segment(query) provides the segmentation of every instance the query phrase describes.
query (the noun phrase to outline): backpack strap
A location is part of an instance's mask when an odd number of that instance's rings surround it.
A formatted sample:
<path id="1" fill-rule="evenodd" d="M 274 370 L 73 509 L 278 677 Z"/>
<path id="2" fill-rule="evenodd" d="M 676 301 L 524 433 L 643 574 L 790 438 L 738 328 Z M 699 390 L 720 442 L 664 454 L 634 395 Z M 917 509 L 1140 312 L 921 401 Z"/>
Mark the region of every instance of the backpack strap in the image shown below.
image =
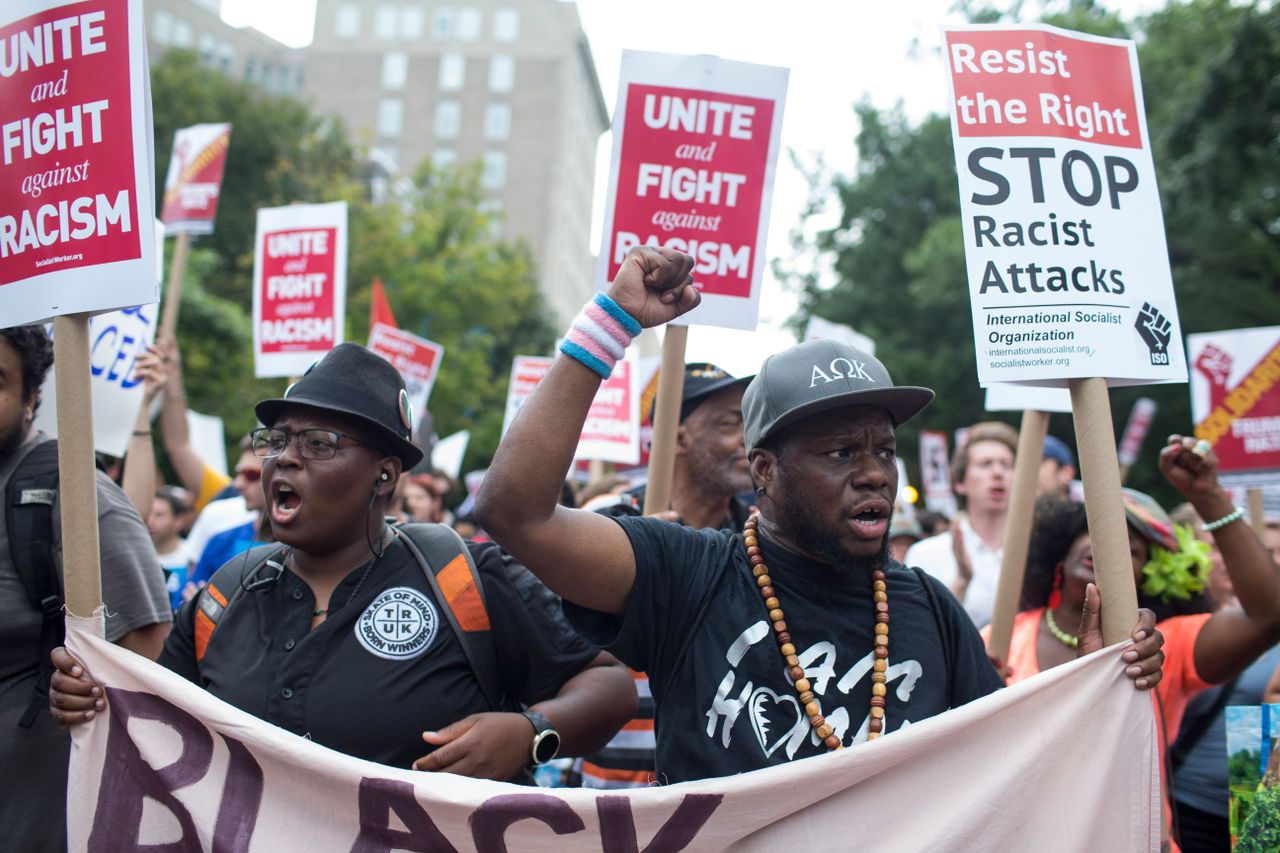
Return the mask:
<path id="1" fill-rule="evenodd" d="M 35 695 L 18 723 L 22 728 L 30 728 L 41 708 L 47 707 L 49 683 L 53 669 L 49 653 L 64 641 L 63 599 L 53 551 L 53 506 L 57 496 L 58 478 L 57 442 L 50 439 L 27 452 L 10 476 L 5 493 L 5 524 L 8 537 L 11 563 L 26 592 L 28 601 L 42 617 L 39 663 L 39 676 L 35 685 Z"/>
<path id="2" fill-rule="evenodd" d="M 489 707 L 496 710 L 509 707 L 499 678 L 496 649 L 493 643 L 483 584 L 477 567 L 465 540 L 446 524 L 405 524 L 393 529 L 397 539 L 403 543 L 420 567 L 474 674 Z"/>
<path id="3" fill-rule="evenodd" d="M 917 567 L 911 567 L 917 576 L 927 594 L 934 619 L 940 638 L 947 669 L 947 698 L 948 708 L 956 708 L 955 701 L 954 681 L 955 675 L 955 663 L 951 646 L 951 638 L 942 619 L 942 607 L 938 596 L 925 572 Z"/>
<path id="4" fill-rule="evenodd" d="M 288 550 L 276 544 L 255 546 L 234 557 L 216 571 L 198 595 L 194 626 L 197 667 L 207 652 L 208 645 L 220 620 L 235 601 L 245 592 L 275 582 L 283 572 L 283 559 Z"/>

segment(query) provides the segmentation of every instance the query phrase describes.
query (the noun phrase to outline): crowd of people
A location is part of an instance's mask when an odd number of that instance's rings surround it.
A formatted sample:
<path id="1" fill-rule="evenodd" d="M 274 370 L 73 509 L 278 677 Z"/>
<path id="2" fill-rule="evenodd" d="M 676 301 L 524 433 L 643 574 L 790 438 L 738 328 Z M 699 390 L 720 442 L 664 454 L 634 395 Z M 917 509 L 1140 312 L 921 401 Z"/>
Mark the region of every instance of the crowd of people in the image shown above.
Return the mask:
<path id="1" fill-rule="evenodd" d="M 974 424 L 956 450 L 950 471 L 961 510 L 953 519 L 921 511 L 899 499 L 896 431 L 930 405 L 933 390 L 894 383 L 885 364 L 847 345 L 817 340 L 768 356 L 756 377 L 734 377 L 711 363 L 686 365 L 669 506 L 655 516 L 643 516 L 644 486 L 620 477 L 574 489 L 566 484 L 578 435 L 601 378 L 629 339 L 698 305 L 687 255 L 640 247 L 573 325 L 554 365 L 507 432 L 477 492 L 449 511 L 455 485 L 414 444 L 404 381 L 391 365 L 357 344 L 340 344 L 278 398 L 261 401 L 230 478 L 199 457 L 188 434 L 181 356 L 171 340 L 139 359 L 148 400 L 161 399 L 154 428 L 145 406 L 124 460 L 103 459 L 97 482 L 107 639 L 150 659 L 257 717 L 341 752 L 393 766 L 518 782 L 620 788 L 729 775 L 856 746 L 1102 648 L 1101 608 L 1083 505 L 1073 498 L 1074 458 L 1063 441 L 1046 439 L 1024 589 L 1007 660 L 991 661 L 983 640 L 995 602 L 1017 445 L 1017 431 L 998 421 Z M 1186 503 L 1169 513 L 1146 494 L 1125 491 L 1133 570 L 1142 608 L 1121 664 L 1134 689 L 1152 691 L 1176 836 L 1185 851 L 1229 850 L 1223 708 L 1280 695 L 1280 527 L 1258 538 L 1224 491 L 1208 444 L 1173 435 L 1159 454 L 1160 471 Z M 41 327 L 0 329 L 0 483 L 7 509 L 0 521 L 0 727 L 0 758 L 11 771 L 0 784 L 0 824 L 17 850 L 64 849 L 63 802 L 70 727 L 91 724 L 107 708 L 103 685 L 62 647 L 58 502 L 9 510 L 43 476 L 56 495 L 56 443 L 31 427 L 53 348 Z M 795 705 L 797 716 L 764 737 L 747 707 L 759 690 Z M 176 482 L 160 483 L 155 455 L 162 448 Z M 856 367 L 833 380 L 821 368 L 840 360 Z"/>

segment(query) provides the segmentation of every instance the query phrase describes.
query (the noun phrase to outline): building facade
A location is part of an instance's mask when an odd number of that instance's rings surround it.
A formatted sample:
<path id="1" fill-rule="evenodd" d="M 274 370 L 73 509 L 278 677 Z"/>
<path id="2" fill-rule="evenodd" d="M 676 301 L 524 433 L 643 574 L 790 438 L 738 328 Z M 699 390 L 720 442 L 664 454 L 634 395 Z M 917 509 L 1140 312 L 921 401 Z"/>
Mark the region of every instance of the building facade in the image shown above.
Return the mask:
<path id="1" fill-rule="evenodd" d="M 475 0 L 455 5 L 403 0 L 318 0 L 313 42 L 305 51 L 304 95 L 320 113 L 341 116 L 358 144 L 367 147 L 375 161 L 408 176 L 426 159 L 440 166 L 478 162 L 489 207 L 499 215 L 504 234 L 527 241 L 537 262 L 540 285 L 550 309 L 561 323 L 568 323 L 593 290 L 590 230 L 597 141 L 608 126 L 608 116 L 575 4 L 558 0 Z"/>

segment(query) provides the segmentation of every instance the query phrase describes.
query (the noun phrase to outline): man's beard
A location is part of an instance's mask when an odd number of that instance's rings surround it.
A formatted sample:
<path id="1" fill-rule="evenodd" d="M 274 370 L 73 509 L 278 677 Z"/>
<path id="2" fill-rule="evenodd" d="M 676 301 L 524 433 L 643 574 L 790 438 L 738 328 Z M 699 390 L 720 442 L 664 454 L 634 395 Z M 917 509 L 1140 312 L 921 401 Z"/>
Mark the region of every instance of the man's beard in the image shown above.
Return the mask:
<path id="1" fill-rule="evenodd" d="M 688 459 L 688 467 L 691 483 L 704 494 L 720 498 L 728 498 L 740 493 L 752 491 L 753 486 L 749 473 L 737 470 L 735 460 L 719 458 L 705 448 L 695 446 Z"/>
<path id="2" fill-rule="evenodd" d="M 862 556 L 851 553 L 841 542 L 837 532 L 820 528 L 812 521 L 819 515 L 803 496 L 803 489 L 789 488 L 794 484 L 783 482 L 782 521 L 789 536 L 794 543 L 823 562 L 830 564 L 840 574 L 868 574 L 873 570 L 886 568 L 891 556 L 888 532 L 882 539 L 878 551 L 872 555 Z"/>
<path id="3" fill-rule="evenodd" d="M 20 420 L 8 432 L 0 432 L 0 465 L 8 460 L 22 443 L 27 433 L 26 420 Z"/>

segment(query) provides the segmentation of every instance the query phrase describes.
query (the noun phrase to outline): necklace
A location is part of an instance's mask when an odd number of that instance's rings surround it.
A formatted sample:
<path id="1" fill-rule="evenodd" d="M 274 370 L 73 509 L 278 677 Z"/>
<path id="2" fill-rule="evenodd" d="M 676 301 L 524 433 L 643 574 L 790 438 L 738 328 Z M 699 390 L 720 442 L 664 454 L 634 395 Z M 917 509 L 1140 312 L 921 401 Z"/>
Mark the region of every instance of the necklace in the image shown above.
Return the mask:
<path id="1" fill-rule="evenodd" d="M 823 716 L 820 705 L 799 662 L 796 648 L 790 634 L 758 542 L 759 513 L 752 513 L 744 526 L 744 540 L 749 561 L 782 654 L 802 706 L 815 733 L 829 750 L 843 750 L 843 745 Z M 886 576 L 882 568 L 871 571 L 875 614 L 875 639 L 868 741 L 879 738 L 884 730 L 889 614 Z"/>
<path id="2" fill-rule="evenodd" d="M 327 615 L 328 611 L 328 608 L 322 608 L 320 609 L 316 609 L 313 613 L 313 617 Z"/>
<path id="3" fill-rule="evenodd" d="M 1058 626 L 1052 614 L 1052 610 L 1046 607 L 1045 612 L 1045 619 L 1048 629 L 1052 636 L 1065 645 L 1074 648 L 1078 648 L 1078 637 L 1067 632 Z"/>

